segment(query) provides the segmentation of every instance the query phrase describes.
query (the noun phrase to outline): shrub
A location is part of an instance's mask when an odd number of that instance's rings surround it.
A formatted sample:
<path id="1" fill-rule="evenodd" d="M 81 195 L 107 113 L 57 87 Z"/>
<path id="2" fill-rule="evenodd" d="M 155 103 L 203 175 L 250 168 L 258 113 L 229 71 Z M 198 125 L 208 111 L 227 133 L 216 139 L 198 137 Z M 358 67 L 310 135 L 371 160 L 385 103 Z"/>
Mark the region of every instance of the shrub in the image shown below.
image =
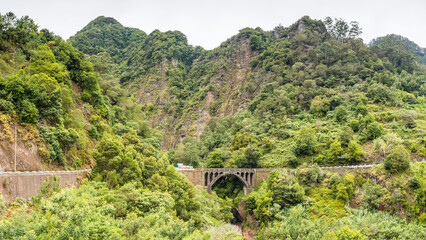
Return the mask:
<path id="1" fill-rule="evenodd" d="M 339 140 L 338 141 L 337 139 L 332 141 L 326 155 L 327 157 L 327 162 L 331 163 L 335 163 L 343 154 L 343 149 Z"/>
<path id="2" fill-rule="evenodd" d="M 301 169 L 295 173 L 300 183 L 306 187 L 308 189 L 312 187 L 321 182 L 324 176 L 323 175 L 321 172 L 320 168 L 318 166 L 314 166 L 316 167 L 305 169 Z"/>
<path id="3" fill-rule="evenodd" d="M 223 160 L 225 159 L 225 158 L 222 153 L 219 149 L 216 149 L 216 150 L 210 153 L 207 158 L 208 160 L 207 168 L 223 168 L 224 166 Z"/>
<path id="4" fill-rule="evenodd" d="M 362 103 L 358 103 L 358 104 L 355 108 L 355 112 L 358 114 L 362 114 L 360 115 L 364 116 L 368 114 L 368 108 Z"/>
<path id="5" fill-rule="evenodd" d="M 299 136 L 297 137 L 294 150 L 296 155 L 303 155 L 301 154 L 311 155 L 313 154 L 316 143 L 315 132 L 315 130 L 310 128 L 305 128 L 301 130 L 300 131 Z"/>
<path id="6" fill-rule="evenodd" d="M 375 83 L 368 87 L 367 96 L 369 98 L 373 100 L 377 103 L 385 103 L 394 101 L 394 97 L 392 92 L 387 86 L 380 84 Z"/>
<path id="7" fill-rule="evenodd" d="M 13 103 L 9 101 L 2 99 L 0 99 L 0 111 L 3 111 L 7 113 L 12 113 L 13 111 Z"/>
<path id="8" fill-rule="evenodd" d="M 364 201 L 365 199 L 364 206 L 371 209 L 378 209 L 383 200 L 383 196 L 385 195 L 386 191 L 386 189 L 385 189 L 379 185 L 373 184 L 372 184 L 368 182 L 363 185 L 363 189 L 365 190 Z"/>
<path id="9" fill-rule="evenodd" d="M 408 183 L 410 187 L 411 188 L 415 190 L 420 188 L 421 186 L 419 181 L 417 177 L 414 177 L 410 178 L 410 179 Z"/>
<path id="10" fill-rule="evenodd" d="M 358 132 L 359 130 L 360 125 L 358 120 L 354 119 L 352 119 L 349 124 L 349 125 L 354 132 Z"/>
<path id="11" fill-rule="evenodd" d="M 250 145 L 245 149 L 243 157 L 238 158 L 236 162 L 236 165 L 241 168 L 254 168 L 258 167 L 259 163 L 258 162 L 261 155 L 259 151 L 256 146 Z"/>
<path id="12" fill-rule="evenodd" d="M 338 106 L 335 111 L 335 117 L 337 122 L 342 122 L 346 121 L 348 113 L 345 107 L 343 106 Z"/>
<path id="13" fill-rule="evenodd" d="M 348 150 L 349 160 L 355 162 L 360 162 L 363 158 L 365 153 L 364 152 L 359 144 L 354 141 L 350 141 L 348 146 Z"/>
<path id="14" fill-rule="evenodd" d="M 404 145 L 399 145 L 392 149 L 390 153 L 387 157 L 384 162 L 384 166 L 386 170 L 390 173 L 394 173 L 403 172 L 410 168 L 410 159 L 409 157 L 410 155 L 408 151 L 405 147 Z"/>
<path id="15" fill-rule="evenodd" d="M 27 100 L 24 100 L 20 103 L 19 108 L 19 121 L 23 123 L 33 123 L 33 124 L 37 123 L 38 115 L 38 110 L 35 105 L 31 102 Z"/>
<path id="16" fill-rule="evenodd" d="M 326 234 L 324 239 L 335 240 L 364 240 L 368 238 L 364 235 L 358 230 L 353 230 L 351 229 L 347 226 L 346 226 L 335 232 L 329 232 Z"/>
<path id="17" fill-rule="evenodd" d="M 415 128 L 417 125 L 415 121 L 414 121 L 417 116 L 416 112 L 413 110 L 408 111 L 404 112 L 399 115 L 399 120 L 400 118 L 403 122 L 405 127 L 410 128 Z"/>
<path id="18" fill-rule="evenodd" d="M 384 130 L 381 124 L 375 121 L 369 124 L 368 123 L 367 129 L 365 134 L 365 138 L 368 140 L 373 140 L 383 135 Z"/>
<path id="19" fill-rule="evenodd" d="M 295 156 L 292 154 L 290 154 L 288 158 L 288 163 L 289 167 L 293 168 L 297 168 L 300 164 L 301 163 L 301 159 L 300 158 Z"/>
<path id="20" fill-rule="evenodd" d="M 271 189 L 273 194 L 273 198 L 274 202 L 282 206 L 286 206 L 295 205 L 303 202 L 304 198 L 305 192 L 303 187 L 298 184 L 297 178 L 288 174 L 281 172 L 278 176 L 272 183 Z"/>
<path id="21" fill-rule="evenodd" d="M 3 196 L 0 194 L 0 214 L 4 214 L 3 213 L 7 208 L 6 202 Z"/>
<path id="22" fill-rule="evenodd" d="M 344 127 L 342 130 L 342 131 L 339 136 L 340 137 L 340 141 L 343 147 L 348 147 L 350 141 L 352 140 L 354 132 L 350 127 Z"/>

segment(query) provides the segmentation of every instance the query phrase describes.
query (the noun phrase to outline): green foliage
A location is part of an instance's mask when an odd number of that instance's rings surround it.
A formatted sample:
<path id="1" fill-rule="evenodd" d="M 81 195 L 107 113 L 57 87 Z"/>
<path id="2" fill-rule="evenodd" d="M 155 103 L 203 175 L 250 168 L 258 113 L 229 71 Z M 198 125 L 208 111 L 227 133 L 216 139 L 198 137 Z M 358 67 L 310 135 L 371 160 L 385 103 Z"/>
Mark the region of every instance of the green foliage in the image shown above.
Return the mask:
<path id="1" fill-rule="evenodd" d="M 354 240 L 364 240 L 368 238 L 365 235 L 361 234 L 359 230 L 358 231 L 350 229 L 348 226 L 346 226 L 335 232 L 328 232 L 324 238 L 324 239 L 341 240 L 349 240 L 347 239 Z"/>
<path id="2" fill-rule="evenodd" d="M 209 51 L 188 45 L 185 35 L 177 31 L 161 32 L 157 30 L 148 35 L 139 30 L 127 28 L 111 18 L 99 17 L 70 39 L 73 45 L 90 56 L 96 70 L 100 72 L 102 93 L 109 97 L 108 120 L 117 124 L 114 128 L 115 134 L 122 135 L 132 127 L 124 111 L 117 109 L 127 110 L 126 94 L 136 94 L 130 101 L 142 103 L 141 111 L 150 119 L 150 124 L 164 132 L 164 149 L 170 150 L 171 161 L 178 161 L 197 166 L 208 166 L 208 154 L 220 148 L 227 152 L 226 158 L 238 164 L 245 161 L 244 151 L 251 145 L 258 148 L 260 153 L 258 166 L 295 167 L 306 162 L 305 155 L 313 155 L 321 165 L 328 150 L 327 140 L 339 137 L 343 153 L 331 158 L 339 158 L 339 162 L 358 161 L 362 154 L 353 147 L 348 149 L 351 139 L 363 143 L 377 138 L 386 132 L 398 132 L 387 123 L 391 115 L 382 117 L 385 107 L 393 107 L 390 114 L 395 115 L 399 108 L 411 108 L 423 94 L 421 88 L 424 83 L 424 71 L 419 70 L 407 72 L 393 65 L 392 61 L 374 47 L 369 47 L 356 37 L 362 32 L 358 23 L 329 18 L 324 22 L 313 20 L 306 16 L 287 28 L 280 26 L 269 32 L 259 29 L 245 28 L 214 50 Z M 197 136 L 202 132 L 199 142 L 179 144 L 183 135 L 187 139 Z M 203 119 L 207 111 L 212 118 L 204 128 L 195 119 Z M 100 138 L 103 131 L 98 126 L 91 131 L 93 137 Z M 93 91 L 85 91 L 84 100 L 91 102 Z M 355 134 L 345 130 L 347 121 Z M 272 144 L 263 144 L 260 140 L 269 138 Z M 302 129 L 314 129 L 314 134 L 307 133 Z M 292 145 L 296 157 L 289 153 Z M 358 152 L 350 158 L 349 151 Z M 140 88 L 150 94 L 140 94 Z M 165 124 L 158 125 L 160 118 Z"/>
<path id="3" fill-rule="evenodd" d="M 245 132 L 241 133 L 236 133 L 233 139 L 232 138 L 231 150 L 236 150 L 247 147 L 250 144 L 256 144 L 257 142 L 249 133 Z"/>
<path id="4" fill-rule="evenodd" d="M 327 17 L 324 22 L 331 36 L 339 40 L 345 40 L 348 38 L 355 38 L 362 34 L 362 29 L 356 21 L 352 21 L 349 23 L 342 19 L 334 19 L 334 20 L 329 17 Z"/>
<path id="5" fill-rule="evenodd" d="M 287 211 L 283 212 L 280 216 L 280 220 L 274 222 L 257 233 L 257 239 L 337 239 L 413 239 L 421 239 L 425 237 L 426 233 L 423 227 L 414 223 L 408 223 L 396 217 L 383 213 L 374 213 L 363 210 L 353 210 L 347 215 L 335 221 L 331 222 L 325 219 L 311 220 L 304 207 L 299 205 L 294 207 Z"/>
<path id="6" fill-rule="evenodd" d="M 72 146 L 76 144 L 79 138 L 78 134 L 73 128 L 65 129 L 63 125 L 59 125 L 58 127 L 52 127 L 48 129 L 42 126 L 39 127 L 39 131 L 44 140 L 48 143 L 50 150 L 50 159 L 55 162 L 59 163 L 63 165 L 65 164 L 65 158 L 62 150 L 68 150 Z"/>
<path id="7" fill-rule="evenodd" d="M 224 163 L 225 157 L 222 152 L 218 149 L 216 149 L 216 150 L 209 153 L 208 158 L 207 156 L 208 162 L 207 167 L 210 168 L 222 168 L 224 167 Z"/>
<path id="8" fill-rule="evenodd" d="M 0 195 L 0 214 L 3 214 L 6 209 L 7 209 L 6 202 L 3 196 L 4 195 Z"/>
<path id="9" fill-rule="evenodd" d="M 142 179 L 143 160 L 141 154 L 136 151 L 140 144 L 139 140 L 136 136 L 136 142 L 128 142 L 125 145 L 123 141 L 115 136 L 105 136 L 99 143 L 93 153 L 93 156 L 96 160 L 96 164 L 93 169 L 93 174 L 95 175 L 95 179 L 108 182 L 109 187 L 113 187 L 117 185 L 123 185 L 128 182 L 135 181 L 141 181 Z M 137 134 L 133 131 L 132 133 L 128 133 L 129 136 L 133 136 Z"/>
<path id="10" fill-rule="evenodd" d="M 373 50 L 380 56 L 383 57 L 387 57 L 394 67 L 406 70 L 406 71 L 411 72 L 416 68 L 416 58 L 414 55 L 416 50 L 416 46 L 412 42 L 407 39 L 400 36 L 390 34 L 384 37 L 382 37 L 372 40 L 369 44 L 373 46 Z"/>
<path id="11" fill-rule="evenodd" d="M 391 91 L 388 87 L 382 84 L 379 84 L 375 83 L 368 87 L 368 90 L 366 96 L 370 98 L 372 100 L 377 103 L 381 103 L 386 104 L 384 103 L 392 102 L 395 100 L 392 92 Z"/>
<path id="12" fill-rule="evenodd" d="M 409 169 L 410 165 L 410 160 L 409 155 L 410 155 L 404 145 L 399 145 L 392 149 L 390 153 L 386 158 L 384 162 L 384 166 L 386 170 L 390 173 L 396 173 L 403 172 Z"/>
<path id="13" fill-rule="evenodd" d="M 252 145 L 250 145 L 246 148 L 245 148 L 243 156 L 238 158 L 236 161 L 236 165 L 240 168 L 255 168 L 259 167 L 259 159 L 261 155 L 260 151 L 254 146 Z"/>
<path id="14" fill-rule="evenodd" d="M 23 100 L 20 104 L 19 109 L 18 107 L 19 114 L 19 118 L 20 122 L 25 123 L 31 123 L 33 124 L 37 122 L 38 114 L 38 110 L 35 105 L 31 102 L 27 100 Z"/>
<path id="15" fill-rule="evenodd" d="M 338 162 L 341 161 L 342 158 L 344 153 L 340 142 L 338 139 L 334 140 L 330 139 L 331 142 L 328 150 L 326 155 L 327 161 L 327 162 L 332 163 Z"/>
<path id="16" fill-rule="evenodd" d="M 345 107 L 341 106 L 338 106 L 335 110 L 335 117 L 337 122 L 345 122 L 347 118 L 348 113 Z"/>
<path id="17" fill-rule="evenodd" d="M 297 178 L 281 171 L 277 178 L 273 179 L 271 186 L 272 195 L 274 202 L 280 205 L 285 207 L 298 204 L 304 202 L 304 196 L 305 192 L 302 186 L 298 182 Z"/>
<path id="18" fill-rule="evenodd" d="M 411 110 L 412 111 L 407 111 L 402 113 L 399 115 L 399 119 L 401 119 L 406 127 L 409 128 L 415 128 L 417 125 L 415 121 L 417 115 L 415 111 Z"/>
<path id="19" fill-rule="evenodd" d="M 363 189 L 365 190 L 365 201 L 364 205 L 369 208 L 372 209 L 378 209 L 383 201 L 384 200 L 383 198 L 386 192 L 386 189 L 385 189 L 379 185 L 373 184 L 372 184 L 368 182 L 363 185 Z"/>
<path id="20" fill-rule="evenodd" d="M 37 26 L 32 19 L 27 16 L 22 17 L 18 19 L 15 14 L 10 12 L 0 15 L 0 30 L 2 33 L 0 39 L 0 51 L 8 51 L 15 47 L 20 46 L 24 46 L 37 39 L 38 32 Z"/>
<path id="21" fill-rule="evenodd" d="M 369 140 L 373 140 L 383 135 L 384 130 L 382 126 L 383 125 L 375 121 L 367 125 L 367 128 L 365 134 L 365 139 Z"/>
<path id="22" fill-rule="evenodd" d="M 193 237 L 202 235 L 209 236 L 200 233 L 203 229 L 213 225 L 224 224 L 220 215 L 222 208 L 218 199 L 211 196 L 199 194 L 199 200 L 204 202 L 205 212 L 190 212 L 202 222 L 185 221 L 175 216 L 175 201 L 169 193 L 154 191 L 138 188 L 136 184 L 128 184 L 110 191 L 105 183 L 87 182 L 77 189 L 73 188 L 54 193 L 50 198 L 41 198 L 38 204 L 31 206 L 31 212 L 26 204 L 14 209 L 8 217 L 2 218 L 2 223 L 0 227 L 0 238 L 5 239 L 21 238 L 48 239 L 59 238 L 70 239 L 159 239 L 206 239 Z"/>
<path id="23" fill-rule="evenodd" d="M 360 162 L 363 158 L 365 154 L 361 147 L 358 143 L 354 141 L 350 141 L 348 147 L 348 156 L 350 161 L 353 162 Z"/>
<path id="24" fill-rule="evenodd" d="M 143 31 L 131 28 L 124 27 L 118 22 L 112 18 L 100 16 L 91 22 L 74 36 L 69 40 L 72 45 L 84 53 L 92 55 L 107 51 L 112 57 L 118 57 L 119 54 L 123 54 L 125 48 L 130 44 L 143 41 L 146 35 Z"/>
<path id="25" fill-rule="evenodd" d="M 318 184 L 322 181 L 324 177 L 320 170 L 318 166 L 311 168 L 300 169 L 296 172 L 296 176 L 300 184 L 302 185 L 308 190 Z"/>
<path id="26" fill-rule="evenodd" d="M 191 138 L 187 138 L 184 142 L 177 147 L 173 157 L 175 162 L 183 163 L 186 165 L 190 165 L 194 167 L 198 167 L 200 162 L 200 152 L 198 143 L 193 139 Z"/>
<path id="27" fill-rule="evenodd" d="M 315 152 L 314 151 L 316 145 L 315 130 L 313 129 L 305 128 L 300 131 L 299 135 L 296 140 L 295 147 L 295 154 L 300 155 L 302 154 L 311 155 Z"/>

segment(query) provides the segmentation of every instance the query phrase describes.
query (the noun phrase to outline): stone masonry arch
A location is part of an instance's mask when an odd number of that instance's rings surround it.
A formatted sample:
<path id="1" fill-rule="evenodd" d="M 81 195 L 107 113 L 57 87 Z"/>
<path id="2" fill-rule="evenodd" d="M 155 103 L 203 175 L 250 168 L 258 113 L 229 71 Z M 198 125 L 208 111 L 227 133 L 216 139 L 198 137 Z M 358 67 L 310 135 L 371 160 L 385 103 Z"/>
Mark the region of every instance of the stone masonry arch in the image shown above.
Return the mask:
<path id="1" fill-rule="evenodd" d="M 210 168 L 208 169 L 203 169 L 204 188 L 210 193 L 212 192 L 212 186 L 221 178 L 227 175 L 233 175 L 240 179 L 243 183 L 244 185 L 243 190 L 246 195 L 251 192 L 254 188 L 255 180 L 255 170 L 253 169 L 243 169 L 221 168 Z"/>
<path id="2" fill-rule="evenodd" d="M 272 171 L 278 168 L 177 168 L 177 171 L 186 176 L 191 183 L 195 185 L 201 186 L 205 189 L 211 194 L 211 189 L 214 183 L 219 180 L 223 176 L 231 174 L 237 176 L 244 184 L 244 191 L 246 195 L 250 193 L 257 186 L 263 181 L 267 179 L 271 171 Z M 320 167 L 321 171 L 326 171 L 333 172 L 337 173 L 341 175 L 345 174 L 349 172 L 357 174 L 367 171 L 371 168 L 375 166 L 375 163 L 370 165 L 339 166 L 324 167 Z"/>

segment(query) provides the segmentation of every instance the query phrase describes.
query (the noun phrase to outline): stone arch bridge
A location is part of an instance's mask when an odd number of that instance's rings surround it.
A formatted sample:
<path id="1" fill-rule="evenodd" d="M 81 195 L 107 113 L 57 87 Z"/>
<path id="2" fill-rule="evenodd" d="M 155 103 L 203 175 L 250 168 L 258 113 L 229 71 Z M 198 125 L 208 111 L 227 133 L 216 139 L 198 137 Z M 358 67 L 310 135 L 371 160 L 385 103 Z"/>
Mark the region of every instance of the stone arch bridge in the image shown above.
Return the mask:
<path id="1" fill-rule="evenodd" d="M 244 192 L 246 195 L 253 191 L 256 186 L 268 178 L 269 174 L 275 168 L 262 169 L 264 168 L 195 168 L 177 168 L 178 171 L 184 175 L 195 185 L 200 185 L 210 193 L 212 192 L 212 186 L 221 178 L 227 175 L 233 175 L 239 178 L 244 185 Z"/>
<path id="2" fill-rule="evenodd" d="M 246 195 L 253 191 L 255 187 L 268 178 L 271 171 L 272 171 L 278 168 L 176 168 L 178 172 L 182 173 L 184 175 L 195 185 L 203 186 L 211 195 L 212 191 L 212 186 L 221 178 L 227 175 L 233 175 L 237 177 L 241 180 L 244 185 L 244 192 Z M 357 173 L 363 172 L 374 166 L 374 164 L 370 165 L 340 166 L 324 167 L 320 167 L 321 170 L 324 171 L 334 172 L 342 175 L 350 172 Z"/>

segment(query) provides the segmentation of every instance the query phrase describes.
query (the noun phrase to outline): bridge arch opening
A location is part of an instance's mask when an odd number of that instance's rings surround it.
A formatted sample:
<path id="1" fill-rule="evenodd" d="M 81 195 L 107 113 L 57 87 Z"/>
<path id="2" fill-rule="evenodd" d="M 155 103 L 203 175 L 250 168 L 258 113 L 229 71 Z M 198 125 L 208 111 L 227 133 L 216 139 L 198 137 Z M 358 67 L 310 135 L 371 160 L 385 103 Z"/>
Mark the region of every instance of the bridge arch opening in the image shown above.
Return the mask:
<path id="1" fill-rule="evenodd" d="M 216 169 L 211 171 L 207 171 L 203 173 L 203 184 L 205 189 L 211 194 L 213 190 L 221 198 L 225 199 L 226 197 L 233 198 L 237 197 L 240 192 L 242 192 L 246 195 L 253 190 L 255 173 L 250 171 L 245 170 L 239 171 L 235 171 L 238 169 L 231 169 L 233 170 L 226 169 L 220 170 L 222 169 Z"/>

